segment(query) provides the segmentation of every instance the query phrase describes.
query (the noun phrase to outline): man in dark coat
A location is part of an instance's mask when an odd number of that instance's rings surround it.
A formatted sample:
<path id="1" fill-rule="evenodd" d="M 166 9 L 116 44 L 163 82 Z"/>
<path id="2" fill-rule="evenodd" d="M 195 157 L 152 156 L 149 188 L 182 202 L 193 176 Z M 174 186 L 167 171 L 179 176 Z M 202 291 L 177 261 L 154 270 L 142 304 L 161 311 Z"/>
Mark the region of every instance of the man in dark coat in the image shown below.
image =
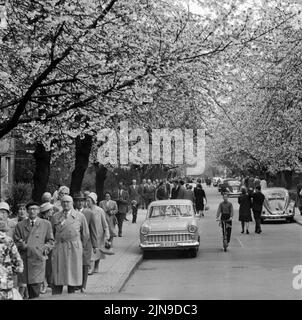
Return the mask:
<path id="1" fill-rule="evenodd" d="M 265 198 L 266 197 L 262 194 L 260 185 L 257 185 L 256 188 L 256 192 L 252 194 L 252 208 L 255 221 L 255 233 L 261 234 L 260 233 L 262 232 L 261 227 L 261 215 L 263 204 Z"/>
<path id="2" fill-rule="evenodd" d="M 302 191 L 301 193 L 302 187 L 302 182 L 300 181 L 298 185 L 297 183 L 296 190 L 297 188 L 296 201 L 296 205 L 299 209 L 300 213 L 301 216 L 302 214 Z"/>
<path id="3" fill-rule="evenodd" d="M 80 192 L 76 192 L 73 198 L 75 210 L 79 211 L 85 216 L 87 223 L 89 231 L 89 236 L 87 240 L 83 245 L 83 279 L 82 286 L 77 288 L 81 290 L 81 292 L 85 292 L 87 281 L 91 261 L 92 249 L 95 254 L 98 247 L 97 226 L 95 216 L 91 210 L 84 207 L 86 199 L 84 193 Z"/>
<path id="4" fill-rule="evenodd" d="M 116 202 L 118 206 L 118 212 L 116 216 L 118 223 L 118 236 L 122 238 L 122 230 L 123 222 L 125 218 L 128 211 L 129 200 L 129 196 L 128 192 L 124 187 L 124 183 L 120 180 L 118 189 L 114 192 L 114 199 Z"/>
<path id="5" fill-rule="evenodd" d="M 29 218 L 18 223 L 15 229 L 14 240 L 19 250 L 24 266 L 23 277 L 22 282 L 27 284 L 29 299 L 39 297 L 41 284 L 45 279 L 45 273 L 47 256 L 52 249 L 53 248 L 54 240 L 51 223 L 38 217 L 40 207 L 38 203 L 34 202 L 30 202 L 26 206 Z"/>
<path id="6" fill-rule="evenodd" d="M 177 199 L 185 199 L 185 191 L 186 189 L 184 185 L 186 183 L 182 180 L 180 180 L 179 183 L 179 188 L 177 196 Z"/>
<path id="7" fill-rule="evenodd" d="M 171 192 L 171 199 L 177 199 L 177 197 L 179 189 L 178 181 L 176 180 L 173 181 L 173 186 Z"/>

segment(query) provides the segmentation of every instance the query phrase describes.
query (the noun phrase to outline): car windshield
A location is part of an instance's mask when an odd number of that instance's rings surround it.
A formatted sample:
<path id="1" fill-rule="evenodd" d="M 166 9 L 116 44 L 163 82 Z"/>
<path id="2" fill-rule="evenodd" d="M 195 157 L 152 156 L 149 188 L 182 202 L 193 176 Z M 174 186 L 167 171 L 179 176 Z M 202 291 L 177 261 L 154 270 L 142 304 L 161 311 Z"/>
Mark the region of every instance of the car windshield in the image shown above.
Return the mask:
<path id="1" fill-rule="evenodd" d="M 193 216 L 193 210 L 191 205 L 162 205 L 160 206 L 151 206 L 149 214 L 149 218 L 168 217 L 180 217 L 178 216 L 184 217 Z"/>

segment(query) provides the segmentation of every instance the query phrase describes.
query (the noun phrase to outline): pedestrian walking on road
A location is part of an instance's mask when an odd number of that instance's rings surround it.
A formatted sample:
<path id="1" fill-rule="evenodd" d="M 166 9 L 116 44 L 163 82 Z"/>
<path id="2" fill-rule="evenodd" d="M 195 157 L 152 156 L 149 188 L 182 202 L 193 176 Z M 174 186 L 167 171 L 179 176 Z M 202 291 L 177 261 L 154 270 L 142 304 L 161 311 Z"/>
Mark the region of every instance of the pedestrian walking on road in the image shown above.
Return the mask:
<path id="1" fill-rule="evenodd" d="M 256 187 L 256 192 L 252 194 L 252 207 L 255 223 L 255 233 L 261 234 L 260 233 L 262 232 L 261 227 L 261 215 L 264 199 L 265 201 L 265 197 L 261 191 L 261 186 L 259 185 L 257 186 Z"/>
<path id="2" fill-rule="evenodd" d="M 83 243 L 86 243 L 89 237 L 89 231 L 87 222 L 84 214 L 73 209 L 73 200 L 71 196 L 65 195 L 61 201 L 63 210 L 54 214 L 52 221 L 55 238 L 55 243 L 52 254 L 53 286 L 52 294 L 62 294 L 63 286 L 68 285 L 68 293 L 74 293 L 76 288 L 77 287 L 82 286 L 83 280 Z"/>
<path id="3" fill-rule="evenodd" d="M 227 242 L 229 243 L 231 238 L 232 224 L 232 220 L 234 212 L 232 203 L 228 200 L 228 196 L 227 194 L 223 194 L 223 200 L 219 205 L 216 216 L 216 220 L 227 221 L 229 226 L 230 227 L 226 228 L 227 238 Z M 221 224 L 223 235 L 224 237 L 224 229 L 222 224 Z"/>
<path id="4" fill-rule="evenodd" d="M 118 206 L 118 212 L 116 215 L 118 223 L 118 236 L 122 238 L 122 232 L 123 222 L 125 219 L 126 215 L 128 211 L 129 200 L 129 196 L 128 191 L 126 191 L 124 187 L 124 183 L 120 180 L 119 185 L 119 186 L 115 193 L 115 200 Z"/>
<path id="5" fill-rule="evenodd" d="M 143 179 L 142 182 L 139 187 L 140 201 L 142 210 L 143 209 L 147 209 L 147 201 L 145 193 L 144 192 L 146 186 L 147 188 L 147 184 L 146 179 Z"/>
<path id="6" fill-rule="evenodd" d="M 195 204 L 196 210 L 199 215 L 204 216 L 204 201 L 207 201 L 206 195 L 204 190 L 202 187 L 201 183 L 198 183 L 196 187 L 194 189 L 194 194 Z"/>
<path id="7" fill-rule="evenodd" d="M 185 186 L 185 182 L 184 180 L 180 180 L 179 183 L 179 187 L 177 195 L 177 199 L 184 199 L 185 195 L 185 190 L 186 190 Z"/>
<path id="8" fill-rule="evenodd" d="M 152 183 L 151 179 L 148 179 L 147 184 L 144 188 L 144 197 L 146 200 L 146 205 L 147 209 L 149 205 L 153 200 L 154 202 L 155 196 L 155 187 Z"/>
<path id="9" fill-rule="evenodd" d="M 177 197 L 179 189 L 179 185 L 177 180 L 175 180 L 174 179 L 173 184 L 171 191 L 171 199 L 177 199 Z"/>
<path id="10" fill-rule="evenodd" d="M 296 190 L 297 188 L 296 199 L 296 205 L 299 209 L 300 213 L 301 216 L 302 214 L 302 181 L 297 185 Z"/>
<path id="11" fill-rule="evenodd" d="M 242 194 L 238 197 L 239 209 L 239 221 L 241 221 L 242 230 L 241 233 L 245 233 L 244 232 L 246 229 L 246 233 L 249 234 L 249 222 L 253 221 L 252 220 L 251 213 L 251 205 L 252 205 L 251 201 L 251 197 L 247 192 L 245 188 L 242 188 Z"/>
<path id="12" fill-rule="evenodd" d="M 136 200 L 132 200 L 131 203 L 132 220 L 132 223 L 136 223 L 137 217 L 138 208 L 138 204 Z"/>
<path id="13" fill-rule="evenodd" d="M 23 278 L 22 282 L 27 284 L 29 299 L 37 298 L 40 295 L 41 285 L 45 280 L 46 268 L 46 261 L 50 252 L 53 248 L 54 240 L 51 223 L 47 220 L 42 219 L 38 217 L 40 210 L 39 204 L 35 202 L 29 202 L 26 206 L 28 214 L 28 219 L 25 219 L 17 224 L 14 235 L 14 240 L 19 250 L 24 265 Z"/>
<path id="14" fill-rule="evenodd" d="M 110 236 L 109 241 L 111 245 L 111 248 L 113 245 L 113 238 L 116 237 L 115 227 L 117 224 L 117 220 L 116 215 L 118 212 L 118 207 L 116 202 L 112 200 L 111 199 L 111 195 L 108 191 L 105 194 L 105 200 L 101 201 L 99 204 L 100 206 L 104 211 L 106 215 L 106 219 L 108 224 Z"/>
<path id="15" fill-rule="evenodd" d="M 267 182 L 264 177 L 260 182 L 261 190 L 262 190 L 267 188 Z"/>
<path id="16" fill-rule="evenodd" d="M 91 198 L 87 197 L 88 208 L 84 208 L 86 201 L 85 195 L 81 192 L 76 192 L 73 197 L 74 203 L 74 207 L 77 212 L 79 212 L 85 216 L 89 231 L 89 236 L 83 244 L 83 258 L 82 262 L 83 268 L 83 276 L 82 285 L 77 288 L 82 291 L 80 292 L 85 292 L 89 270 L 91 264 L 92 252 L 97 252 L 98 245 L 97 232 L 97 222 L 94 214 L 89 206 L 89 199 L 91 202 Z M 94 194 L 96 198 L 98 196 Z"/>
<path id="17" fill-rule="evenodd" d="M 104 251 L 105 242 L 109 241 L 110 237 L 109 228 L 106 218 L 105 211 L 101 207 L 97 206 L 97 196 L 95 193 L 91 192 L 88 197 L 87 201 L 89 209 L 92 211 L 95 218 L 96 223 L 97 239 L 97 246 L 98 250 L 94 251 L 91 256 L 90 267 L 90 274 L 99 272 L 99 265 L 101 259 L 105 259 Z"/>
<path id="18" fill-rule="evenodd" d="M 185 191 L 184 199 L 191 200 L 193 204 L 195 204 L 194 197 L 193 189 L 192 185 L 188 185 L 188 189 L 186 190 Z"/>
<path id="19" fill-rule="evenodd" d="M 156 199 L 159 200 L 164 200 L 168 198 L 167 195 L 164 183 L 165 182 L 161 181 L 158 186 L 156 192 Z"/>

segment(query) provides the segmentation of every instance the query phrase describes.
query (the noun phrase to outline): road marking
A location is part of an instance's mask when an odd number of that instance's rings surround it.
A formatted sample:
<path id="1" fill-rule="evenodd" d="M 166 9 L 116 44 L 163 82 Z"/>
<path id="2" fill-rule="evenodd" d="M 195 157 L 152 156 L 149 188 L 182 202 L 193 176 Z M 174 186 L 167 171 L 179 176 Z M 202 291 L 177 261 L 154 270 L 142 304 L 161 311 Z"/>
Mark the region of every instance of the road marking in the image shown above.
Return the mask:
<path id="1" fill-rule="evenodd" d="M 241 247 L 245 247 L 244 246 L 238 237 L 236 238 L 239 243 Z"/>

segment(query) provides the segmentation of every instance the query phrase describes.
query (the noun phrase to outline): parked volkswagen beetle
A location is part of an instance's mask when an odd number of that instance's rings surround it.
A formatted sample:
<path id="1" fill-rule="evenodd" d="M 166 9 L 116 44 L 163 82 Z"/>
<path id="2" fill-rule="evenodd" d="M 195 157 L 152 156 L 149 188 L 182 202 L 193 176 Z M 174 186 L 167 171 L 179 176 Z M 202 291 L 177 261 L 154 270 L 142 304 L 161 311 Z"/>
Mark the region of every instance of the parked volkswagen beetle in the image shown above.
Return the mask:
<path id="1" fill-rule="evenodd" d="M 140 230 L 140 246 L 144 253 L 151 250 L 188 250 L 191 257 L 196 257 L 199 248 L 200 238 L 198 223 L 199 218 L 196 214 L 193 204 L 191 200 L 175 199 L 171 200 L 161 200 L 152 202 L 148 207 L 146 219 L 142 224 Z"/>
<path id="2" fill-rule="evenodd" d="M 292 222 L 294 218 L 295 212 L 295 202 L 290 199 L 288 190 L 284 188 L 278 187 L 273 187 L 271 188 L 263 189 L 262 192 L 265 196 L 265 200 L 263 206 L 263 210 L 261 216 L 261 221 L 270 220 L 276 220 L 283 219 L 287 221 Z"/>

